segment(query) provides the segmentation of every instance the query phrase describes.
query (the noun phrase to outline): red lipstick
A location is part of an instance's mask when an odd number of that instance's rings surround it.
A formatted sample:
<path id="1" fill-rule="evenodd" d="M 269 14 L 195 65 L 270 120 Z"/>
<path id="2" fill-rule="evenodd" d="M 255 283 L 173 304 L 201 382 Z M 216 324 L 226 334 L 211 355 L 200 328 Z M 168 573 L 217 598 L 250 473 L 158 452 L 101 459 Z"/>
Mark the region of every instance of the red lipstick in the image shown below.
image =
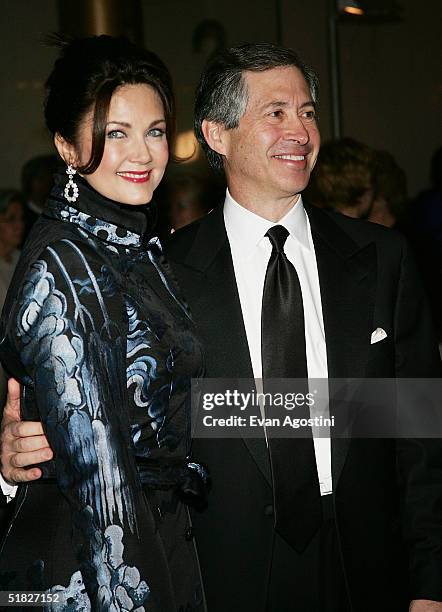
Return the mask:
<path id="1" fill-rule="evenodd" d="M 144 183 L 149 181 L 150 177 L 150 171 L 144 170 L 146 171 L 139 171 L 117 172 L 117 175 L 127 181 L 134 183 Z"/>

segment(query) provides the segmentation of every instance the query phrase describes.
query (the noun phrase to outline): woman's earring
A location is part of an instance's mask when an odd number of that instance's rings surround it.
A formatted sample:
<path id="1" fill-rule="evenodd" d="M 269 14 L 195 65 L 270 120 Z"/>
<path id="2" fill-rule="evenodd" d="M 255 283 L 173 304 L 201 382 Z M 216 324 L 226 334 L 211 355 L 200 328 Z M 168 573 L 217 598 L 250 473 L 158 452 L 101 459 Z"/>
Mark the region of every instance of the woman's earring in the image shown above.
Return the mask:
<path id="1" fill-rule="evenodd" d="M 77 198 L 78 198 L 79 192 L 77 184 L 73 181 L 73 177 L 76 171 L 70 163 L 66 168 L 66 173 L 69 177 L 68 182 L 64 190 L 64 196 L 68 202 L 72 203 L 76 202 Z M 70 195 L 70 190 L 72 190 L 72 195 Z"/>

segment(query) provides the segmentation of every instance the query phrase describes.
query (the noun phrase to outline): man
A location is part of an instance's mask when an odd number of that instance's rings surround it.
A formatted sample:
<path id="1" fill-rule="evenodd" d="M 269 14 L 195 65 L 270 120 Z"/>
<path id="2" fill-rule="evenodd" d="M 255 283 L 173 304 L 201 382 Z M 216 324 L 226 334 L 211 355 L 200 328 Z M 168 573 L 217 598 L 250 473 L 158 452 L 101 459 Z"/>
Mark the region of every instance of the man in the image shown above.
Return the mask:
<path id="1" fill-rule="evenodd" d="M 251 44 L 231 49 L 214 58 L 203 75 L 197 93 L 195 116 L 196 133 L 213 166 L 224 169 L 228 186 L 224 207 L 174 234 L 166 250 L 196 320 L 206 351 L 206 376 L 216 378 L 259 378 L 272 370 L 267 351 L 278 361 L 277 348 L 288 363 L 285 339 L 301 321 L 303 332 L 300 360 L 305 360 L 309 378 L 438 376 L 439 363 L 427 309 L 403 240 L 381 228 L 304 206 L 300 193 L 306 187 L 320 147 L 316 116 L 316 79 L 292 51 L 268 44 Z M 209 465 L 214 483 L 207 510 L 194 515 L 194 525 L 210 612 L 284 612 L 407 611 L 410 601 L 413 612 L 442 611 L 441 490 L 440 442 L 376 440 L 322 440 L 298 447 L 293 440 L 293 455 L 281 469 L 274 440 L 254 439 L 195 440 L 194 455 Z M 39 475 L 37 467 L 27 473 L 19 467 L 50 457 L 37 424 L 7 424 L 3 437 L 3 473 L 9 480 L 28 481 Z M 295 319 L 269 339 L 268 304 L 278 309 L 277 296 L 267 292 L 268 280 L 276 268 L 290 279 L 292 295 L 302 295 Z M 311 477 L 289 509 L 280 504 L 281 479 L 289 489 L 311 449 L 313 464 L 305 468 Z M 293 539 L 284 532 L 280 517 L 291 518 Z M 376 343 L 377 329 L 384 331 L 384 337 Z M 34 435 L 27 440 L 16 440 L 19 435 Z M 11 408 L 9 420 L 18 419 Z"/>

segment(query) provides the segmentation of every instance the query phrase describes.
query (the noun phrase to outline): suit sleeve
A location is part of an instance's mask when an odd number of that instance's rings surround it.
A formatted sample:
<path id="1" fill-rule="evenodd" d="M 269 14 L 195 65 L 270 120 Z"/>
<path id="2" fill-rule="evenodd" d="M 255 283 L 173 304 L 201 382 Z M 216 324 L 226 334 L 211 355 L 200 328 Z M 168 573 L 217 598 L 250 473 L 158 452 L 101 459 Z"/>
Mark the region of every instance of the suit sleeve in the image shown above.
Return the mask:
<path id="1" fill-rule="evenodd" d="M 124 542 L 136 540 L 140 513 L 146 512 L 146 506 L 139 499 L 141 489 L 135 466 L 127 412 L 126 369 L 126 321 L 123 301 L 100 258 L 93 252 L 85 254 L 83 245 L 66 240 L 47 248 L 31 266 L 23 281 L 11 318 L 13 341 L 26 375 L 23 381 L 32 392 L 39 413 L 31 417 L 40 418 L 55 456 L 56 483 L 71 507 L 74 539 L 85 585 L 94 609 L 100 609 L 96 599 L 112 601 L 112 590 L 102 577 L 109 575 L 112 551 L 120 550 L 124 561 Z M 142 576 L 133 594 L 138 605 L 148 597 L 149 588 Z"/>
<path id="2" fill-rule="evenodd" d="M 403 533 L 409 552 L 410 599 L 425 599 L 442 601 L 442 439 L 398 439 L 397 444 L 397 467 L 402 496 Z M 395 316 L 396 372 L 397 378 L 439 378 L 441 373 L 440 360 L 429 308 L 417 272 L 414 262 L 405 244 L 403 252 L 397 298 Z"/>
<path id="3" fill-rule="evenodd" d="M 441 362 L 436 340 L 437 336 L 434 327 L 428 301 L 422 286 L 413 256 L 410 252 L 408 244 L 404 238 L 395 312 L 395 337 L 396 357 L 395 362 L 396 376 L 404 378 L 425 378 L 440 377 L 442 373 Z"/>

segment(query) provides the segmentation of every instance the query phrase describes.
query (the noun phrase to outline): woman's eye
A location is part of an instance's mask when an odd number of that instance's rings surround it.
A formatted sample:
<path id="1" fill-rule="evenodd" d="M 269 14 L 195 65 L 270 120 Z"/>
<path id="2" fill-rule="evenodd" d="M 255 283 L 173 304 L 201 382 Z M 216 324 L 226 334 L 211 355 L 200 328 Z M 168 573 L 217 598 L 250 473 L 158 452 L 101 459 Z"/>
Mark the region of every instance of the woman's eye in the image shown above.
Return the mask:
<path id="1" fill-rule="evenodd" d="M 120 130 L 112 130 L 108 132 L 107 137 L 110 138 L 122 138 L 126 135 Z"/>
<path id="2" fill-rule="evenodd" d="M 273 117 L 278 118 L 282 116 L 283 112 L 282 110 L 275 110 L 270 113 L 270 116 Z"/>
<path id="3" fill-rule="evenodd" d="M 160 128 L 154 128 L 150 130 L 149 129 L 148 135 L 157 138 L 161 137 L 165 134 L 165 130 Z"/>

